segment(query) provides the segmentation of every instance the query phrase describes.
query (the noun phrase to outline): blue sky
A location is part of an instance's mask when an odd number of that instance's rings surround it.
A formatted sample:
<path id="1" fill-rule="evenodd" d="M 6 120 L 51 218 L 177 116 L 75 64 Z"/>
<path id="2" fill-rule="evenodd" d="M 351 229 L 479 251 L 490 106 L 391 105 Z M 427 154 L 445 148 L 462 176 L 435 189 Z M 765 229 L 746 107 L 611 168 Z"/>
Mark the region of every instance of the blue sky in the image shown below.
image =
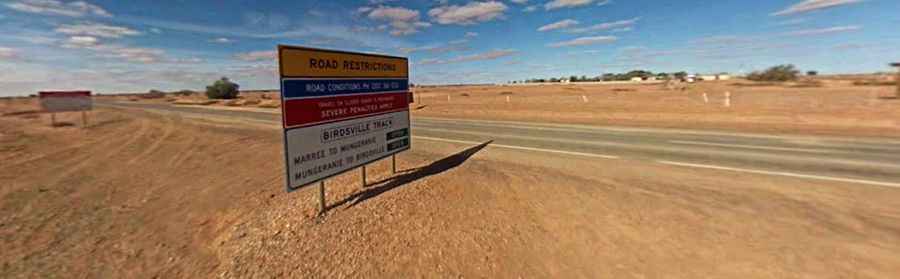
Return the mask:
<path id="1" fill-rule="evenodd" d="M 0 10 L 0 95 L 22 95 L 45 89 L 89 89 L 99 92 L 144 92 L 152 88 L 164 90 L 199 89 L 220 76 L 228 76 L 247 89 L 277 88 L 277 71 L 273 53 L 277 43 L 407 56 L 411 58 L 412 82 L 432 84 L 502 82 L 538 77 L 589 76 L 632 70 L 744 73 L 782 63 L 792 63 L 805 70 L 817 70 L 823 73 L 844 73 L 889 71 L 888 62 L 900 61 L 900 0 L 649 1 L 645 0 L 507 0 L 503 1 L 435 0 L 400 1 L 382 0 L 337 1 L 148 1 L 93 0 L 77 1 L 47 0 L 2 0 Z"/>

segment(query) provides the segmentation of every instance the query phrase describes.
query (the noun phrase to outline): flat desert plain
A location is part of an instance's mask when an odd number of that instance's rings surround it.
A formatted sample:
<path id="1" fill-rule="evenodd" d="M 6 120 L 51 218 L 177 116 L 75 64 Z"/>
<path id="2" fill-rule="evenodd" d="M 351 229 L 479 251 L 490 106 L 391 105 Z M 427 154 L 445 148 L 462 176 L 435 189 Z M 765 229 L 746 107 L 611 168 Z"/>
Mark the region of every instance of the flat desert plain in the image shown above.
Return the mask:
<path id="1" fill-rule="evenodd" d="M 900 276 L 900 188 L 841 181 L 687 168 L 628 158 L 602 158 L 501 147 L 488 140 L 433 140 L 414 136 L 412 150 L 398 156 L 399 174 L 391 175 L 389 160 L 370 165 L 365 185 L 356 170 L 326 181 L 328 213 L 317 217 L 317 189 L 313 187 L 285 194 L 281 132 L 276 109 L 228 108 L 256 114 L 203 113 L 227 111 L 223 108 L 165 111 L 165 101 L 102 97 L 128 103 L 161 105 L 144 109 L 105 102 L 89 114 L 89 127 L 81 127 L 79 113 L 58 115 L 59 127 L 50 127 L 49 115 L 40 112 L 33 98 L 0 102 L 0 275 L 12 278 L 74 277 L 79 278 L 185 278 L 466 277 L 519 278 L 895 278 Z M 855 137 L 891 138 L 900 135 L 900 101 L 884 98 L 893 88 L 837 85 L 819 88 L 741 87 L 725 84 L 707 84 L 672 93 L 650 85 L 600 86 L 418 88 L 413 121 L 429 118 L 514 120 L 597 125 L 642 126 Z M 732 91 L 732 107 L 722 107 L 723 89 Z"/>

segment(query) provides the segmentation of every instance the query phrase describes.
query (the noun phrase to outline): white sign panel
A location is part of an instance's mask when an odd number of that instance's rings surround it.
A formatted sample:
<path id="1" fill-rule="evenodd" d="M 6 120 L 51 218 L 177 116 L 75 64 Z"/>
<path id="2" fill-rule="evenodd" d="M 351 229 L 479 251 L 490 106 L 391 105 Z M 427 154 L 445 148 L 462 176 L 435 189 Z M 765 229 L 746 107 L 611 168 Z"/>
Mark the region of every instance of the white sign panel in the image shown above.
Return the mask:
<path id="1" fill-rule="evenodd" d="M 340 173 L 348 169 L 352 169 L 409 148 L 409 114 L 407 110 L 391 113 L 338 122 L 301 129 L 292 129 L 287 132 L 286 144 L 289 151 L 288 163 L 289 175 L 289 185 L 305 185 Z"/>

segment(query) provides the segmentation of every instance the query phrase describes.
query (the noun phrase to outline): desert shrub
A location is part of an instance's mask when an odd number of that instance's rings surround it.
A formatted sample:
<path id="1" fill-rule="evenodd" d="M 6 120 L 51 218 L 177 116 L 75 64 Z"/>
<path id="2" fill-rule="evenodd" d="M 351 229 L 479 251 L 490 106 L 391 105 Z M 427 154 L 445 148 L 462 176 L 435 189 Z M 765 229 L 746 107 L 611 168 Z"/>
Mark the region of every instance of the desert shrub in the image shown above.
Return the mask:
<path id="1" fill-rule="evenodd" d="M 505 92 L 501 92 L 500 95 L 514 95 L 514 93 L 509 91 L 503 91 Z"/>
<path id="2" fill-rule="evenodd" d="M 281 104 L 280 103 L 279 101 L 275 100 L 267 100 L 259 103 L 257 106 L 261 108 L 279 108 Z"/>
<path id="3" fill-rule="evenodd" d="M 632 92 L 636 91 L 635 89 L 625 88 L 615 88 L 611 90 L 614 92 Z"/>
<path id="4" fill-rule="evenodd" d="M 807 71 L 806 75 L 809 76 L 817 76 L 818 74 L 818 72 L 816 71 Z"/>
<path id="5" fill-rule="evenodd" d="M 820 81 L 812 80 L 805 80 L 789 87 L 796 88 L 811 88 L 824 87 L 824 83 Z"/>
<path id="6" fill-rule="evenodd" d="M 853 85 L 858 86 L 890 86 L 897 85 L 897 81 L 881 80 L 858 80 L 853 82 Z"/>
<path id="7" fill-rule="evenodd" d="M 208 98 L 213 99 L 233 99 L 238 97 L 239 93 L 239 85 L 236 83 L 230 81 L 227 77 L 224 77 L 219 80 L 215 81 L 212 85 L 206 87 L 206 94 Z"/>
<path id="8" fill-rule="evenodd" d="M 466 93 L 462 93 L 461 95 L 460 93 L 460 96 L 465 97 L 470 97 L 470 94 Z"/>
<path id="9" fill-rule="evenodd" d="M 757 71 L 749 74 L 747 77 L 748 80 L 757 81 L 782 82 L 796 80 L 799 72 L 794 65 L 786 64 L 788 65 L 780 65 L 769 68 L 761 72 Z"/>
<path id="10" fill-rule="evenodd" d="M 153 99 L 164 98 L 166 93 L 158 90 L 150 90 L 149 92 L 144 94 L 140 95 L 141 98 L 148 99 Z"/>
<path id="11" fill-rule="evenodd" d="M 191 90 L 182 90 L 174 93 L 177 96 L 190 96 L 197 93 Z"/>

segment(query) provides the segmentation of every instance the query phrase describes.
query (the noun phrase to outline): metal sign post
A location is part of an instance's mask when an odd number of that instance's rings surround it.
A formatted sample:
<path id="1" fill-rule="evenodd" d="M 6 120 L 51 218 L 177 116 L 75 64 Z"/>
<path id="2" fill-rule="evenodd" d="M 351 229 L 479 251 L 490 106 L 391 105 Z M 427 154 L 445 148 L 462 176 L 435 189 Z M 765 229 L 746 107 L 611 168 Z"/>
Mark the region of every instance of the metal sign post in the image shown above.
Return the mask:
<path id="1" fill-rule="evenodd" d="M 367 186 L 366 168 L 366 165 L 363 165 L 361 169 L 362 169 L 362 186 L 363 188 Z"/>
<path id="2" fill-rule="evenodd" d="M 319 214 L 324 214 L 326 209 L 325 193 L 325 189 L 324 184 L 325 186 L 325 181 L 320 179 L 319 184 Z"/>
<path id="3" fill-rule="evenodd" d="M 393 155 L 392 156 L 392 174 L 396 174 L 397 173 L 396 162 L 396 154 L 395 154 Z"/>

